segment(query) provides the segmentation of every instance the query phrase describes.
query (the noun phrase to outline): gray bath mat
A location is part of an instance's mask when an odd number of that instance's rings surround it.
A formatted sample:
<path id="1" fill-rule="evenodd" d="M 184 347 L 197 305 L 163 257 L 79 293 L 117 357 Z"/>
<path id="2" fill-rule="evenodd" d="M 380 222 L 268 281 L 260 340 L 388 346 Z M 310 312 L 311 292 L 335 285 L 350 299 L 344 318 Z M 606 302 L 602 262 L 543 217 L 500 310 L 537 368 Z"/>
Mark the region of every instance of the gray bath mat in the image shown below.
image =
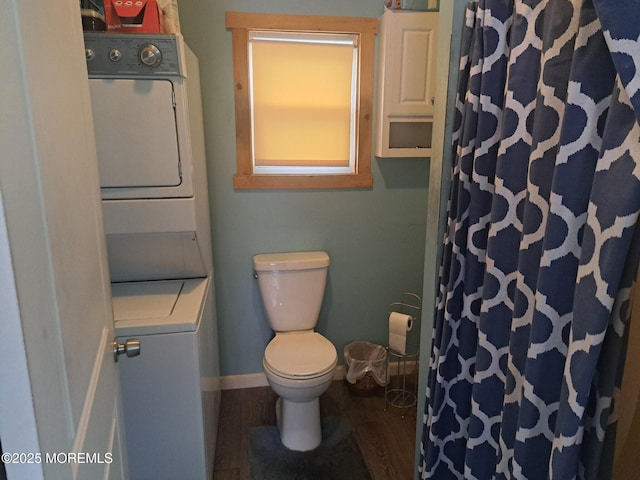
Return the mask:
<path id="1" fill-rule="evenodd" d="M 370 480 L 370 475 L 359 451 L 351 436 L 349 422 L 343 417 L 327 417 L 322 420 L 322 442 L 320 446 L 312 451 L 304 452 L 291 451 L 282 445 L 277 427 L 273 426 L 253 427 L 248 431 L 251 480 L 343 480 L 347 478 L 351 480 Z"/>

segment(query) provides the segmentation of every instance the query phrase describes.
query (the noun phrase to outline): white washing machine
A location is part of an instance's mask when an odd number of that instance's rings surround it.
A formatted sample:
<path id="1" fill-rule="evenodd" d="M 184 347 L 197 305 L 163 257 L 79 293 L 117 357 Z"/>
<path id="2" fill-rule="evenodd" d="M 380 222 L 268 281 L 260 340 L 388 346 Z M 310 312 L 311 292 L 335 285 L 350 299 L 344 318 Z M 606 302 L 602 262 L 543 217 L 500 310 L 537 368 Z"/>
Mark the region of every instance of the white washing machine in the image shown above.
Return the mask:
<path id="1" fill-rule="evenodd" d="M 200 363 L 203 355 L 211 354 L 203 340 L 210 335 L 210 324 L 202 319 L 212 317 L 211 286 L 207 278 L 113 284 L 112 289 L 116 334 L 120 343 L 132 338 L 140 339 L 142 353 L 136 357 L 122 359 L 119 363 L 130 475 L 130 479 L 207 479 L 212 477 L 207 471 L 207 449 L 207 429 L 213 426 L 205 421 L 207 404 L 206 392 L 201 392 L 202 370 L 208 368 Z"/>
<path id="2" fill-rule="evenodd" d="M 96 136 L 105 229 L 110 269 L 116 338 L 127 355 L 136 353 L 135 342 L 139 341 L 139 355 L 129 357 L 122 355 L 118 358 L 130 478 L 134 480 L 151 479 L 207 479 L 212 477 L 220 397 L 217 328 L 214 299 L 212 254 L 198 65 L 196 58 L 179 35 L 108 34 L 85 33 L 85 44 Z"/>

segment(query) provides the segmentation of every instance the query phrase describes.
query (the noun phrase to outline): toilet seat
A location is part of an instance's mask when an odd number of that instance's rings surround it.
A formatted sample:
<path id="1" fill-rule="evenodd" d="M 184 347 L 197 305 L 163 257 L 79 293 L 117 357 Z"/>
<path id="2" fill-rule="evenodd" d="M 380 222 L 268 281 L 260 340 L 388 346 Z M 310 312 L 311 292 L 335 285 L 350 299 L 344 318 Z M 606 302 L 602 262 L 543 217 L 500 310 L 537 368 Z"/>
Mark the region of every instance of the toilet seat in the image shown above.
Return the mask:
<path id="1" fill-rule="evenodd" d="M 276 375 L 286 378 L 299 380 L 315 378 L 324 375 L 334 369 L 337 363 L 337 353 L 333 344 L 319 333 L 310 331 L 306 332 L 300 332 L 279 334 L 266 346 L 264 357 L 264 366 Z"/>

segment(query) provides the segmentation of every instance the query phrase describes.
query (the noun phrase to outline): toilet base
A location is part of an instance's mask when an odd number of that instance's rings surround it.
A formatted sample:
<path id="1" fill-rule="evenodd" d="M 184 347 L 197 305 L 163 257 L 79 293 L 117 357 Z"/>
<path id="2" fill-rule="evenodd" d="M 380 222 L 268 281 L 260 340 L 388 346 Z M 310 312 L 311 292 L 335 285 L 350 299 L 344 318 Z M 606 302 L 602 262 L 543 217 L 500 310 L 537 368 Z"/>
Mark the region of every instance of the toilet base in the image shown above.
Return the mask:
<path id="1" fill-rule="evenodd" d="M 286 448 L 296 451 L 305 451 L 312 450 L 319 446 L 322 439 L 320 415 L 319 397 L 307 402 L 293 402 L 279 397 L 276 402 L 276 409 L 277 423 L 280 434 L 281 441 Z"/>

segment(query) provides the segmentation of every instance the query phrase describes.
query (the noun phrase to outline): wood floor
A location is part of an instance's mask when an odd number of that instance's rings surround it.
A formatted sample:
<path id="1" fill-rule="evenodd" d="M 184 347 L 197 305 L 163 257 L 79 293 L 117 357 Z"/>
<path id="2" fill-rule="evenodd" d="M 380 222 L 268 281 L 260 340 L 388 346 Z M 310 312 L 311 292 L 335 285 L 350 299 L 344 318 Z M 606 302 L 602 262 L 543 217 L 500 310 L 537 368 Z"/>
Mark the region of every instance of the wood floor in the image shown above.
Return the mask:
<path id="1" fill-rule="evenodd" d="M 402 420 L 399 409 L 391 407 L 384 413 L 384 390 L 371 397 L 360 397 L 350 394 L 344 380 L 336 380 L 321 397 L 321 416 L 344 416 L 349 420 L 354 438 L 361 452 L 373 480 L 413 480 L 414 473 L 416 407 L 405 410 L 406 416 Z M 214 473 L 214 480 L 249 480 L 247 433 L 249 427 L 263 425 L 276 425 L 275 406 L 276 396 L 268 386 L 248 389 L 222 391 L 222 397 Z"/>

